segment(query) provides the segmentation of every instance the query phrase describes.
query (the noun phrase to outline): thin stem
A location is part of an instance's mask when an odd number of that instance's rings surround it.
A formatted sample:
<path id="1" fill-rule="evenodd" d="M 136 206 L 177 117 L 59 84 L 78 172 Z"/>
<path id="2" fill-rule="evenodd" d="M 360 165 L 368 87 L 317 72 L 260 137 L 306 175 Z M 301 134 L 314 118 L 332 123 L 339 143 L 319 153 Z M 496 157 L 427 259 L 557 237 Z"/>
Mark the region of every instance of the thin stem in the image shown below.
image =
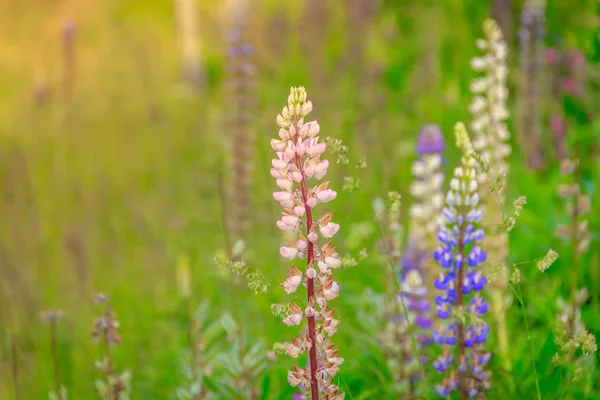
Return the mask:
<path id="1" fill-rule="evenodd" d="M 459 363 L 463 361 L 465 356 L 465 348 L 464 343 L 465 339 L 464 326 L 460 317 L 457 321 L 457 337 L 458 361 Z M 458 270 L 456 281 L 457 303 L 457 309 L 462 310 L 463 304 L 463 266 L 462 264 Z M 463 400 L 467 398 L 467 390 L 465 377 L 465 373 L 458 368 L 459 389 L 458 387 L 459 397 Z M 460 257 L 461 261 L 464 260 L 464 243 L 465 229 L 464 224 L 461 224 L 459 230 L 457 257 Z"/>
<path id="2" fill-rule="evenodd" d="M 54 376 L 56 394 L 60 396 L 61 386 L 60 372 L 60 368 L 57 347 L 56 321 L 56 318 L 52 318 L 50 322 L 51 347 L 52 358 L 54 369 Z"/>
<path id="3" fill-rule="evenodd" d="M 314 314 L 307 317 L 308 322 L 309 338 L 311 343 L 311 347 L 309 351 L 310 367 L 311 395 L 312 400 L 319 400 L 319 391 L 317 377 L 317 364 L 316 339 L 316 324 Z M 302 176 L 301 183 L 300 181 L 303 202 L 305 207 L 306 219 L 306 232 L 308 236 L 313 226 L 313 221 L 311 207 L 307 205 L 308 193 L 306 185 L 306 181 L 300 157 L 297 152 L 295 158 L 295 162 L 298 169 Z M 314 244 L 309 240 L 307 240 L 307 269 L 313 267 L 314 257 Z M 314 278 L 307 278 L 308 306 L 314 304 Z M 294 137 L 294 144 L 298 146 L 299 135 L 298 120 L 297 116 L 293 123 L 296 133 Z"/>
<path id="4" fill-rule="evenodd" d="M 412 349 L 418 364 L 421 377 L 425 386 L 425 394 L 427 399 L 430 400 L 429 391 L 429 384 L 421 358 L 414 333 L 410 328 L 408 331 L 410 336 Z M 409 327 L 411 323 L 409 317 L 408 311 L 402 295 L 402 288 L 398 279 L 392 279 L 395 283 L 397 291 L 398 291 L 403 313 Z M 393 277 L 396 277 L 395 264 L 390 253 L 386 245 L 386 251 L 388 258 L 388 264 L 391 270 Z M 377 224 L 379 233 L 382 240 L 385 240 L 380 224 Z M 375 219 L 379 219 L 377 215 Z"/>
<path id="5" fill-rule="evenodd" d="M 10 344 L 11 352 L 11 365 L 12 375 L 14 390 L 14 400 L 21 400 L 19 381 L 18 355 L 15 343 L 14 338 L 10 332 L 9 332 L 8 336 Z"/>
<path id="6" fill-rule="evenodd" d="M 521 305 L 521 307 L 525 324 L 528 342 L 530 348 L 530 352 L 532 356 L 532 365 L 534 373 L 536 387 L 537 399 L 542 400 L 540 389 L 538 376 L 537 369 L 535 363 L 533 344 L 532 345 L 528 321 L 525 308 L 524 301 L 520 285 L 519 283 L 516 284 L 518 291 L 518 299 Z"/>
<path id="7" fill-rule="evenodd" d="M 195 331 L 195 323 L 193 311 L 192 307 L 192 303 L 189 297 L 185 297 L 184 301 L 185 303 L 184 307 L 185 309 L 188 326 L 187 330 L 188 342 L 190 354 L 190 378 L 192 385 L 196 385 L 197 375 L 197 355 Z M 201 393 L 194 393 L 192 399 L 195 400 L 200 400 Z"/>

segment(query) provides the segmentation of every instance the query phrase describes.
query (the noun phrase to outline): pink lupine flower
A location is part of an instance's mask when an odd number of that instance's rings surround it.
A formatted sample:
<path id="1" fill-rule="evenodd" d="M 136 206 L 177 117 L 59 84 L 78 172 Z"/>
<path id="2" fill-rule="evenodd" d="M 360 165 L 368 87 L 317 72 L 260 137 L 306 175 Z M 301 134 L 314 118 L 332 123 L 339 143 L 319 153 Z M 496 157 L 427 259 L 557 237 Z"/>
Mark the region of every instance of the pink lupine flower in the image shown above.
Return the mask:
<path id="1" fill-rule="evenodd" d="M 320 192 L 316 194 L 317 199 L 322 203 L 326 203 L 336 198 L 337 194 L 336 192 L 330 189 L 326 189 L 326 190 Z"/>
<path id="2" fill-rule="evenodd" d="M 329 167 L 329 161 L 320 158 L 328 146 L 319 140 L 320 125 L 315 121 L 305 123 L 304 118 L 312 111 L 312 103 L 308 101 L 304 88 L 292 88 L 287 105 L 277 117 L 276 122 L 280 126 L 279 135 L 281 140 L 271 139 L 271 146 L 276 152 L 277 158 L 273 160 L 271 174 L 282 191 L 274 192 L 273 197 L 286 210 L 276 225 L 285 232 L 297 232 L 297 239 L 288 239 L 288 245 L 280 248 L 281 255 L 287 259 L 307 259 L 306 275 L 294 267 L 288 270 L 288 276 L 282 286 L 288 294 L 298 290 L 302 283 L 307 289 L 307 303 L 304 311 L 297 305 L 289 304 L 289 313 L 282 321 L 289 326 L 301 324 L 306 318 L 308 326 L 308 334 L 292 339 L 291 343 L 284 344 L 287 353 L 295 359 L 304 351 L 309 352 L 309 366 L 306 370 L 298 367 L 288 373 L 288 382 L 293 386 L 300 385 L 310 391 L 312 400 L 327 399 L 341 400 L 344 395 L 331 381 L 344 360 L 338 357 L 333 345 L 325 335 L 331 336 L 337 332 L 338 320 L 333 319 L 335 310 L 328 310 L 328 301 L 339 296 L 339 284 L 333 280 L 331 269 L 339 268 L 341 263 L 335 250 L 330 243 L 319 243 L 319 236 L 315 231 L 317 227 L 323 239 L 332 238 L 341 227 L 332 221 L 333 214 L 329 213 L 319 218 L 313 218 L 313 208 L 320 203 L 326 203 L 335 199 L 338 193 L 328 188 L 328 181 L 309 188 L 310 179 L 323 179 Z M 316 354 L 325 354 L 325 359 L 318 358 Z"/>
<path id="3" fill-rule="evenodd" d="M 289 294 L 295 292 L 302 281 L 302 273 L 295 267 L 293 267 L 288 270 L 288 277 L 283 285 L 285 291 Z"/>
<path id="4" fill-rule="evenodd" d="M 331 238 L 332 237 L 339 231 L 340 227 L 339 225 L 335 223 L 329 222 L 324 226 L 320 226 L 320 231 L 323 237 L 327 238 Z"/>
<path id="5" fill-rule="evenodd" d="M 279 152 L 284 151 L 287 146 L 287 145 L 286 141 L 283 140 L 271 139 L 271 147 L 275 150 Z"/>
<path id="6" fill-rule="evenodd" d="M 289 192 L 275 192 L 274 191 L 273 196 L 275 200 L 280 202 L 287 201 L 291 200 L 291 193 Z"/>
<path id="7" fill-rule="evenodd" d="M 288 215 L 284 215 L 282 218 L 282 222 L 287 225 L 292 227 L 296 227 L 298 225 L 299 219 L 297 216 Z"/>
<path id="8" fill-rule="evenodd" d="M 305 124 L 304 125 L 301 130 L 301 134 L 310 138 L 312 138 L 319 134 L 320 128 L 320 127 L 317 121 L 312 121 Z"/>
<path id="9" fill-rule="evenodd" d="M 305 212 L 305 208 L 301 206 L 297 206 L 295 207 L 294 207 L 293 211 L 296 216 L 300 217 L 304 216 Z"/>
<path id="10" fill-rule="evenodd" d="M 307 249 L 307 242 L 303 240 L 298 240 L 296 243 L 296 245 L 299 251 L 303 251 Z"/>
<path id="11" fill-rule="evenodd" d="M 305 147 L 306 151 L 306 154 L 310 157 L 316 157 L 321 155 L 326 149 L 326 143 L 318 143 L 318 137 L 314 137 L 316 138 L 311 138 L 306 141 L 303 143 Z"/>
<path id="12" fill-rule="evenodd" d="M 297 358 L 302 350 L 302 348 L 298 340 L 294 338 L 293 338 L 291 343 L 284 343 L 284 350 L 285 348 L 287 354 L 291 356 L 293 358 Z"/>
<path id="13" fill-rule="evenodd" d="M 325 175 L 327 171 L 329 164 L 328 160 L 324 160 L 315 166 L 315 168 L 314 177 L 319 180 L 323 178 Z"/>
<path id="14" fill-rule="evenodd" d="M 285 179 L 277 179 L 276 182 L 277 184 L 282 190 L 287 191 L 291 190 L 293 183 L 291 180 Z"/>
<path id="15" fill-rule="evenodd" d="M 298 253 L 298 250 L 294 248 L 290 247 L 286 247 L 282 246 L 280 249 L 280 253 L 284 258 L 292 260 Z"/>
<path id="16" fill-rule="evenodd" d="M 283 324 L 284 323 L 288 326 L 299 325 L 302 320 L 302 315 L 300 314 L 292 314 L 283 320 Z"/>
<path id="17" fill-rule="evenodd" d="M 278 170 L 282 170 L 286 168 L 288 164 L 288 162 L 282 159 L 273 159 L 272 162 L 273 167 Z"/>

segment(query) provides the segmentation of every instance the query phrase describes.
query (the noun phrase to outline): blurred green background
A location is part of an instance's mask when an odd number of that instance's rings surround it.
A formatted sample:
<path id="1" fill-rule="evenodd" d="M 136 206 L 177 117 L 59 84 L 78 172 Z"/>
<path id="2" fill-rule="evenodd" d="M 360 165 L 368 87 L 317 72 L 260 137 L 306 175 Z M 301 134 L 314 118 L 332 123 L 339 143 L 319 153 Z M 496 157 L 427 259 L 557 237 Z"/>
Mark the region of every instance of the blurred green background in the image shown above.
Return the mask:
<path id="1" fill-rule="evenodd" d="M 183 80 L 181 49 L 175 3 L 167 0 L 0 0 L 0 288 L 0 399 L 13 399 L 9 330 L 18 353 L 22 399 L 44 399 L 52 383 L 48 330 L 38 319 L 39 310 L 58 307 L 66 313 L 58 328 L 60 357 L 64 383 L 73 399 L 94 399 L 95 361 L 102 351 L 89 344 L 93 318 L 102 312 L 90 302 L 93 291 L 107 292 L 120 319 L 123 342 L 113 353 L 117 366 L 132 371 L 132 399 L 171 399 L 183 379 L 178 371 L 181 352 L 187 347 L 176 280 L 177 267 L 182 257 L 191 260 L 193 302 L 209 299 L 216 314 L 228 311 L 250 341 L 264 339 L 268 347 L 297 333 L 271 315 L 269 304 L 286 301 L 285 293 L 278 288 L 288 266 L 277 253 L 283 238 L 274 225 L 280 211 L 270 195 L 275 186 L 269 172 L 271 155 L 270 138 L 276 136 L 275 115 L 284 107 L 290 86 L 305 85 L 323 136 L 340 137 L 349 148 L 352 161 L 366 155 L 369 168 L 361 170 L 335 163 L 330 169 L 331 187 L 341 189 L 343 176 L 355 175 L 362 181 L 359 191 L 340 193 L 332 208 L 342 228 L 335 240 L 341 254 L 356 254 L 365 247 L 371 254 L 356 267 L 342 270 L 337 278 L 343 290 L 335 302 L 342 322 L 335 341 L 346 361 L 341 370 L 341 386 L 355 398 L 385 398 L 387 377 L 381 356 L 370 343 L 377 333 L 364 330 L 360 311 L 370 304 L 363 291 L 385 292 L 387 268 L 374 247 L 377 237 L 371 203 L 394 189 L 404 195 L 403 209 L 407 209 L 416 136 L 424 123 L 439 123 L 448 142 L 447 170 L 459 159 L 450 132 L 455 121 L 469 121 L 469 81 L 475 76 L 469 65 L 482 24 L 493 6 L 487 1 L 246 0 L 248 22 L 243 39 L 253 46 L 257 103 L 249 122 L 256 136 L 253 163 L 251 226 L 243 259 L 261 270 L 273 287 L 268 293 L 255 295 L 215 263 L 212 257 L 225 255 L 218 176 L 227 176 L 227 142 L 235 139 L 228 124 L 231 102 L 227 89 L 228 33 L 237 4 L 218 0 L 196 0 L 197 33 L 196 52 L 205 76 L 200 87 Z M 506 309 L 513 352 L 513 373 L 494 372 L 491 398 L 534 398 L 531 358 L 537 359 L 543 398 L 566 398 L 559 372 L 549 364 L 555 349 L 552 339 L 556 298 L 569 292 L 562 282 L 571 272 L 567 257 L 562 257 L 542 276 L 531 263 L 520 267 L 536 353 L 530 354 L 517 304 Z M 535 260 L 552 247 L 560 253 L 564 247 L 552 234 L 556 223 L 566 218 L 554 190 L 561 179 L 554 159 L 544 171 L 530 172 L 515 140 L 507 201 L 524 194 L 529 201 L 511 237 L 511 258 L 515 263 Z M 598 77 L 598 5 L 596 1 L 560 0 L 548 3 L 546 45 L 581 49 Z M 589 97 L 583 106 L 559 98 L 558 104 L 572 120 L 567 141 L 580 144 L 585 190 L 596 196 L 599 161 L 590 150 L 598 138 L 598 122 L 593 118 L 578 118 L 582 110 L 599 105 L 597 88 L 589 85 Z M 590 221 L 592 250 L 579 265 L 580 284 L 588 286 L 592 297 L 584 310 L 584 321 L 590 330 L 600 333 L 597 195 Z M 291 397 L 284 374 L 293 361 L 283 355 L 268 367 L 268 398 Z M 497 1 L 510 5 L 510 93 L 517 86 L 519 1 Z M 598 374 L 594 375 L 595 392 L 599 392 Z M 517 103 L 511 95 L 511 111 Z M 545 131 L 546 148 L 551 140 Z"/>

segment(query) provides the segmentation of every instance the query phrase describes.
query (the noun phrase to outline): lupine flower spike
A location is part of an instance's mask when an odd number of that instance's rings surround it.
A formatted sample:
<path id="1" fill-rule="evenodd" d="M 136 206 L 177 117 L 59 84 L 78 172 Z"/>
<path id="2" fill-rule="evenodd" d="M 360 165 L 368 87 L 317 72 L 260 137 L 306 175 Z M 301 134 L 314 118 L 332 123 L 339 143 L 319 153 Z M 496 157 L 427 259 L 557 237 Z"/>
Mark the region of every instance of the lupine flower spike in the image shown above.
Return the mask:
<path id="1" fill-rule="evenodd" d="M 508 256 L 508 237 L 505 230 L 500 231 L 499 227 L 503 225 L 503 206 L 505 202 L 504 186 L 508 172 L 507 158 L 512 151 L 508 141 L 510 136 L 505 122 L 509 115 L 506 103 L 508 96 L 506 85 L 507 67 L 506 68 L 507 46 L 495 21 L 490 19 L 484 22 L 483 28 L 486 38 L 477 41 L 477 47 L 484 52 L 483 56 L 473 58 L 471 62 L 472 68 L 478 72 L 483 72 L 485 76 L 472 80 L 471 87 L 474 97 L 470 107 L 473 118 L 471 126 L 474 136 L 473 147 L 487 168 L 478 176 L 482 203 L 487 217 L 482 226 L 489 232 L 484 244 L 487 249 L 491 265 L 503 266 Z M 508 337 L 504 312 L 508 283 L 508 276 L 503 268 L 498 268 L 489 277 L 493 283 L 490 288 L 492 292 L 492 313 L 496 321 L 499 353 L 505 370 L 510 368 Z"/>
<path id="2" fill-rule="evenodd" d="M 309 180 L 321 181 L 326 174 L 329 162 L 321 157 L 327 145 L 319 142 L 319 125 L 316 121 L 304 122 L 304 118 L 311 112 L 312 106 L 303 87 L 291 88 L 287 105 L 277 117 L 277 123 L 280 127 L 278 139 L 271 139 L 271 145 L 278 157 L 273 159 L 271 173 L 280 189 L 273 194 L 274 199 L 285 209 L 276 225 L 283 231 L 296 233 L 297 237 L 280 248 L 280 255 L 289 260 L 306 260 L 306 270 L 302 271 L 294 266 L 289 269 L 283 287 L 287 294 L 295 292 L 301 284 L 307 288 L 307 302 L 305 307 L 289 303 L 289 314 L 283 321 L 287 326 L 300 325 L 306 318 L 308 326 L 308 334 L 302 334 L 283 346 L 290 357 L 297 358 L 304 350 L 310 354 L 308 370 L 297 366 L 288 373 L 288 381 L 293 387 L 300 386 L 308 389 L 312 400 L 341 400 L 345 396 L 332 381 L 344 359 L 337 356 L 338 352 L 328 338 L 337 332 L 338 320 L 334 319 L 335 309 L 329 309 L 328 302 L 339 295 L 339 286 L 333 279 L 333 270 L 341 266 L 341 262 L 333 246 L 326 239 L 332 238 L 341 227 L 332 221 L 334 215 L 330 212 L 318 218 L 313 215 L 315 208 L 336 198 L 337 193 L 331 189 L 327 181 L 309 187 Z"/>
<path id="3" fill-rule="evenodd" d="M 419 156 L 417 160 L 413 163 L 412 170 L 415 179 L 410 189 L 414 201 L 410 208 L 411 224 L 410 231 L 412 235 L 420 237 L 428 243 L 422 243 L 425 248 L 429 248 L 432 242 L 430 239 L 435 237 L 434 233 L 439 229 L 439 216 L 444 204 L 444 196 L 442 190 L 444 178 L 442 171 L 444 143 L 443 135 L 438 125 L 424 125 L 418 139 L 416 150 Z"/>
<path id="4" fill-rule="evenodd" d="M 449 191 L 446 197 L 446 205 L 442 212 L 443 224 L 439 232 L 438 238 L 440 245 L 433 255 L 443 271 L 435 282 L 435 287 L 443 293 L 435 299 L 437 317 L 442 321 L 432 335 L 432 340 L 443 350 L 438 358 L 434 360 L 433 365 L 438 372 L 447 374 L 442 383 L 436 386 L 437 393 L 443 397 L 449 396 L 451 392 L 458 391 L 460 399 L 479 397 L 490 385 L 490 373 L 483 369 L 490 359 L 490 353 L 486 353 L 483 347 L 488 335 L 489 327 L 482 319 L 488 307 L 481 294 L 486 285 L 486 277 L 482 274 L 481 265 L 486 259 L 486 254 L 479 245 L 485 234 L 478 225 L 482 218 L 482 211 L 478 208 L 479 202 L 476 162 L 471 155 L 473 151 L 465 126 L 460 122 L 455 128 L 457 145 L 464 153 L 460 166 L 455 168 Z"/>
<path id="5" fill-rule="evenodd" d="M 252 62 L 253 46 L 247 43 L 246 27 L 247 11 L 244 3 L 236 4 L 236 9 L 232 11 L 234 19 L 228 33 L 229 45 L 228 64 L 229 114 L 229 139 L 225 141 L 229 149 L 229 169 L 231 173 L 228 184 L 229 216 L 229 231 L 231 235 L 232 245 L 244 241 L 250 222 L 251 199 L 250 195 L 251 180 L 254 164 L 255 135 L 252 124 L 253 110 L 256 104 L 256 96 L 255 67 Z"/>
<path id="6" fill-rule="evenodd" d="M 430 254 L 437 244 L 436 238 L 441 219 L 440 217 L 444 202 L 443 186 L 444 182 L 444 176 L 442 171 L 443 159 L 442 154 L 445 146 L 442 132 L 438 125 L 431 124 L 424 126 L 418 138 L 416 151 L 420 157 L 413 163 L 412 170 L 414 177 L 410 190 L 414 200 L 410 209 L 410 234 L 415 254 L 423 253 Z M 429 278 L 435 269 L 429 257 L 425 257 L 419 263 L 418 271 L 424 282 L 433 282 Z M 433 287 L 425 284 L 424 288 L 428 289 L 431 295 Z M 403 273 L 403 277 L 408 276 Z"/>
<path id="7" fill-rule="evenodd" d="M 519 32 L 520 50 L 519 109 L 519 137 L 526 154 L 529 167 L 533 169 L 539 169 L 544 166 L 545 160 L 542 145 L 543 141 L 542 134 L 542 101 L 544 94 L 542 90 L 546 84 L 543 74 L 545 70 L 545 56 L 544 39 L 546 34 L 545 29 L 545 1 L 535 0 L 527 0 L 522 9 Z"/>
<path id="8" fill-rule="evenodd" d="M 430 314 L 430 302 L 427 297 L 428 291 L 423 278 L 423 265 L 428 256 L 412 238 L 408 243 L 401 262 L 402 269 L 400 277 L 401 292 L 397 300 L 400 311 L 395 317 L 397 321 L 396 332 L 398 339 L 400 370 L 396 381 L 401 383 L 408 388 L 410 394 L 414 394 L 414 385 L 420 378 L 419 362 L 426 362 L 422 349 L 431 342 L 430 337 L 432 325 Z M 416 351 L 411 342 L 411 335 L 414 335 L 417 342 Z M 406 316 L 401 306 L 403 300 L 407 312 Z"/>

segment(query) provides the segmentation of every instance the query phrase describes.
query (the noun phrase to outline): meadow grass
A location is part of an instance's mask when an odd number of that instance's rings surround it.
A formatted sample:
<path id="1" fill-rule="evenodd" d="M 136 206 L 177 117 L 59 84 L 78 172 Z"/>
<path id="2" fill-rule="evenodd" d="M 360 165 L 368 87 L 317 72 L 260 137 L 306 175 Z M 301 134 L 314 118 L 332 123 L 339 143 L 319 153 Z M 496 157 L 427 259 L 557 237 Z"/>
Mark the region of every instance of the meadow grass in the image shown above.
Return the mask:
<path id="1" fill-rule="evenodd" d="M 37 314 L 43 309 L 60 308 L 66 314 L 56 328 L 62 381 L 72 399 L 94 398 L 97 375 L 93 362 L 103 355 L 89 340 L 97 309 L 90 299 L 96 290 L 107 293 L 119 318 L 122 341 L 111 357 L 118 369 L 131 371 L 131 399 L 171 399 L 184 380 L 180 368 L 181 356 L 188 346 L 181 300 L 177 293 L 177 266 L 182 256 L 190 260 L 191 272 L 191 301 L 197 304 L 209 299 L 215 318 L 227 311 L 251 340 L 265 339 L 267 346 L 290 339 L 289 329 L 270 313 L 270 305 L 286 300 L 280 285 L 286 269 L 276 249 L 282 238 L 275 226 L 279 211 L 270 194 L 276 188 L 269 174 L 276 115 L 291 86 L 306 85 L 323 133 L 342 140 L 350 149 L 348 166 L 331 162 L 328 179 L 341 185 L 344 175 L 360 178 L 360 189 L 339 197 L 330 206 L 342 228 L 336 242 L 341 256 L 367 249 L 370 255 L 355 267 L 342 269 L 335 275 L 344 293 L 335 301 L 342 327 L 334 340 L 345 360 L 338 383 L 349 399 L 383 399 L 392 389 L 384 355 L 371 341 L 382 321 L 366 321 L 369 309 L 388 288 L 389 265 L 377 252 L 378 234 L 371 201 L 396 190 L 408 199 L 416 137 L 425 123 L 438 123 L 450 143 L 455 122 L 469 120 L 469 83 L 474 75 L 468 66 L 490 4 L 480 1 L 382 1 L 359 38 L 342 0 L 325 1 L 322 16 L 303 6 L 306 2 L 258 1 L 250 12 L 248 41 L 256 46 L 258 102 L 252 124 L 257 136 L 252 184 L 252 226 L 245 244 L 244 260 L 263 272 L 272 289 L 256 296 L 212 259 L 226 256 L 217 176 L 228 173 L 223 138 L 227 132 L 226 41 L 221 8 L 216 0 L 199 2 L 203 59 L 206 69 L 206 84 L 200 91 L 182 83 L 174 28 L 172 1 L 147 2 L 49 2 L 30 0 L 1 4 L 0 29 L 0 203 L 0 399 L 16 398 L 12 375 L 12 347 L 18 352 L 20 399 L 43 399 L 53 387 L 52 346 Z M 493 357 L 491 398 L 535 398 L 538 391 L 543 399 L 592 398 L 600 389 L 597 370 L 585 383 L 569 385 L 567 369 L 554 367 L 551 360 L 558 348 L 553 342 L 557 298 L 570 296 L 569 247 L 552 235 L 557 223 L 569 220 L 555 192 L 561 179 L 557 161 L 536 174 L 528 169 L 516 142 L 506 192 L 508 205 L 519 196 L 527 196 L 527 204 L 510 236 L 510 271 L 516 264 L 522 273 L 514 301 L 504 309 L 510 342 L 510 371 Z M 580 48 L 597 64 L 593 35 L 596 7 L 592 1 L 549 1 L 547 12 L 548 46 L 559 37 L 566 47 Z M 590 299 L 581 310 L 584 323 L 592 333 L 600 333 L 600 257 L 597 249 L 599 222 L 597 206 L 588 217 L 593 249 L 579 260 L 577 285 L 589 287 Z M 582 188 L 596 198 L 600 163 L 589 151 L 600 134 L 597 121 L 573 123 L 570 144 L 580 148 Z M 258 382 L 268 399 L 291 398 L 293 392 L 284 378 L 293 361 L 279 355 Z M 76 23 L 76 73 L 72 82 L 64 82 L 61 30 L 69 19 Z M 551 247 L 562 254 L 544 275 L 534 265 Z M 453 148 L 446 153 L 446 173 L 459 162 L 460 152 Z M 44 102 L 36 103 L 34 89 L 36 78 L 48 94 Z M 514 88 L 515 51 L 510 51 L 509 87 Z M 365 155 L 369 167 L 357 170 L 353 165 Z M 361 54 L 353 54 L 355 41 L 363 39 Z M 577 117 L 580 107 L 567 104 L 567 110 Z M 410 201 L 402 201 L 402 215 L 407 217 Z M 592 92 L 588 104 L 598 105 L 598 94 Z M 487 347 L 493 351 L 497 340 L 491 334 Z M 512 97 L 508 102 L 512 113 L 516 103 Z"/>

